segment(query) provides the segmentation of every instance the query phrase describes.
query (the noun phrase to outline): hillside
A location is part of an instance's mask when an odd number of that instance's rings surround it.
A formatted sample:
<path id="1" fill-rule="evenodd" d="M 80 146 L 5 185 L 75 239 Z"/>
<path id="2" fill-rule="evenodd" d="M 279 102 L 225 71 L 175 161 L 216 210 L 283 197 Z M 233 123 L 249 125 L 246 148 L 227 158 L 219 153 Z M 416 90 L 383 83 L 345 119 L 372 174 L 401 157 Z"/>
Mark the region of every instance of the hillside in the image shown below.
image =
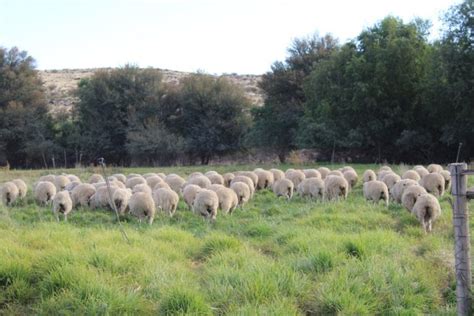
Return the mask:
<path id="1" fill-rule="evenodd" d="M 50 109 L 53 113 L 70 112 L 74 105 L 77 103 L 78 99 L 74 94 L 76 88 L 78 83 L 81 79 L 91 77 L 97 69 L 64 69 L 60 70 L 47 70 L 39 71 L 47 96 Z M 259 106 L 263 105 L 263 95 L 262 90 L 257 86 L 262 77 L 258 75 L 248 75 L 226 74 L 222 75 L 242 87 L 247 95 L 254 105 Z M 179 81 L 191 73 L 161 69 L 165 82 L 175 84 L 179 83 Z"/>

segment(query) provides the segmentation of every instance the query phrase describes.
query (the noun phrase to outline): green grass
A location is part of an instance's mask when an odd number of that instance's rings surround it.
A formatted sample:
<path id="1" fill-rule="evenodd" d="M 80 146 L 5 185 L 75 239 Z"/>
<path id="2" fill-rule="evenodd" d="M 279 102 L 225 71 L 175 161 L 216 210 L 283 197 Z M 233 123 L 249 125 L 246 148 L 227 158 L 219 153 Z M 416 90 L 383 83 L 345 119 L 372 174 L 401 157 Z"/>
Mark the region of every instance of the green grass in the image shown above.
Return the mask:
<path id="1" fill-rule="evenodd" d="M 99 315 L 144 314 L 177 315 L 218 315 L 391 314 L 455 314 L 455 292 L 452 225 L 451 212 L 447 196 L 441 197 L 442 217 L 435 223 L 433 234 L 425 235 L 416 219 L 399 205 L 373 205 L 363 200 L 360 182 L 345 202 L 320 203 L 297 197 L 290 201 L 278 199 L 269 191 L 259 191 L 243 210 L 237 209 L 233 215 L 220 215 L 214 224 L 190 213 L 182 201 L 174 218 L 159 214 L 151 227 L 130 217 L 124 218 L 123 225 L 131 243 L 124 241 L 113 213 L 106 211 L 75 210 L 67 223 L 55 221 L 49 208 L 35 206 L 30 192 L 26 200 L 11 208 L 0 206 L 0 314 L 70 315 L 75 314 Z M 253 169 L 257 166 L 218 166 L 220 167 L 112 169 L 107 172 L 142 173 L 153 171 L 174 172 L 186 176 L 192 172 L 214 169 L 220 172 Z M 27 180 L 30 187 L 37 178 L 50 171 L 11 171 L 0 174 L 0 182 L 19 177 Z M 68 170 L 86 180 L 95 169 Z M 359 175 L 367 168 L 376 166 L 356 165 Z"/>

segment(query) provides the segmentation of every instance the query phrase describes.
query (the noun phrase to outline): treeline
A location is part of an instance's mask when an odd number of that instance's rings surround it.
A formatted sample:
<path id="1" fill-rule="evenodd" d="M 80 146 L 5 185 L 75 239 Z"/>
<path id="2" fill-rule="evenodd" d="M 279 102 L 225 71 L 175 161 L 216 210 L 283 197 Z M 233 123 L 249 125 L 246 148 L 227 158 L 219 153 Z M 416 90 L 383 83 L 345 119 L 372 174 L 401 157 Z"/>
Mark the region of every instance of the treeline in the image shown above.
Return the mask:
<path id="1" fill-rule="evenodd" d="M 241 88 L 224 79 L 202 74 L 191 75 L 176 85 L 165 84 L 159 71 L 128 66 L 110 71 L 99 71 L 90 78 L 80 82 L 77 92 L 80 101 L 71 115 L 51 117 L 48 113 L 45 97 L 31 57 L 15 48 L 9 49 L 0 48 L 0 166 L 8 161 L 14 167 L 51 167 L 55 162 L 59 166 L 90 163 L 101 157 L 115 165 L 134 165 L 207 164 L 213 158 L 243 151 L 262 150 L 277 154 L 282 162 L 294 149 L 311 148 L 320 152 L 323 159 L 329 159 L 335 154 L 353 161 L 426 162 L 430 161 L 445 162 L 455 159 L 458 143 L 462 142 L 461 159 L 468 160 L 474 157 L 473 53 L 471 12 L 473 7 L 468 0 L 450 9 L 444 17 L 445 29 L 440 39 L 430 43 L 427 38 L 430 23 L 420 20 L 405 23 L 396 17 L 387 17 L 349 42 L 342 44 L 329 35 L 294 40 L 285 61 L 273 63 L 271 70 L 263 76 L 260 86 L 265 94 L 265 105 L 253 108 Z"/>

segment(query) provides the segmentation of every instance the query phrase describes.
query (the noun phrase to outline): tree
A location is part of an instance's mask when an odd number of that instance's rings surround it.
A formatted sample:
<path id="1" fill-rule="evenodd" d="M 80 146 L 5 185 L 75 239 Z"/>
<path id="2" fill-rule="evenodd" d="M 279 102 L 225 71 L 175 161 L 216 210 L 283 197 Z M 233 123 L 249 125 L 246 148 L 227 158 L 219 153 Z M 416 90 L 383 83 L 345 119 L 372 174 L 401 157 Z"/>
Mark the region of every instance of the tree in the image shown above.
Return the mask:
<path id="1" fill-rule="evenodd" d="M 186 152 L 192 159 L 199 158 L 202 164 L 207 164 L 213 156 L 217 156 L 235 152 L 241 149 L 243 137 L 249 127 L 250 121 L 249 113 L 250 104 L 241 88 L 222 77 L 218 78 L 203 74 L 195 74 L 183 79 L 174 91 L 170 90 L 164 101 L 167 115 L 166 124 L 170 131 L 184 138 Z"/>
<path id="2" fill-rule="evenodd" d="M 47 113 L 46 100 L 42 88 L 41 81 L 35 69 L 35 60 L 25 51 L 21 51 L 15 47 L 8 49 L 0 47 L 0 164 L 8 162 L 14 167 L 33 167 L 45 164 L 47 154 L 52 148 L 52 139 L 51 122 Z"/>
<path id="3" fill-rule="evenodd" d="M 264 107 L 253 110 L 254 125 L 248 137 L 249 144 L 256 147 L 260 146 L 275 150 L 282 162 L 290 150 L 296 148 L 296 132 L 303 113 L 303 105 L 307 99 L 303 89 L 303 84 L 313 69 L 324 60 L 328 59 L 338 48 L 337 40 L 329 34 L 321 38 L 317 35 L 304 39 L 296 39 L 288 50 L 289 55 L 284 62 L 274 62 L 271 71 L 263 75 L 260 85 L 266 96 Z"/>

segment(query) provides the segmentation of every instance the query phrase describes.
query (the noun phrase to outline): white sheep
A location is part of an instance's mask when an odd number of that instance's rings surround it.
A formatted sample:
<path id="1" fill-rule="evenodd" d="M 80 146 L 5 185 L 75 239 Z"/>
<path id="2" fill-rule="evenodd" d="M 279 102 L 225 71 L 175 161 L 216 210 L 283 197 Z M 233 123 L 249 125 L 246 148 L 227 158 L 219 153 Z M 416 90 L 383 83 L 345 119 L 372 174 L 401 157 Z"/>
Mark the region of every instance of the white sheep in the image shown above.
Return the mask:
<path id="1" fill-rule="evenodd" d="M 393 172 L 391 168 L 391 167 L 385 165 L 385 166 L 380 167 L 378 173 L 385 171 L 389 171 Z"/>
<path id="2" fill-rule="evenodd" d="M 322 179 L 315 177 L 305 178 L 298 186 L 297 189 L 297 193 L 302 197 L 309 196 L 310 198 L 321 199 L 322 201 L 324 189 L 324 182 Z"/>
<path id="3" fill-rule="evenodd" d="M 15 183 L 11 182 L 7 182 L 2 185 L 1 190 L 2 191 L 0 191 L 2 203 L 6 206 L 10 206 L 15 202 L 19 195 L 19 190 Z"/>
<path id="4" fill-rule="evenodd" d="M 258 189 L 262 190 L 263 189 L 271 188 L 274 182 L 274 177 L 272 172 L 264 170 L 256 170 L 258 171 L 254 171 L 258 177 L 257 188 Z"/>
<path id="5" fill-rule="evenodd" d="M 418 185 L 418 182 L 414 180 L 410 179 L 403 179 L 399 181 L 389 190 L 392 200 L 395 202 L 400 204 L 402 199 L 403 194 L 406 188 L 412 185 Z"/>
<path id="6" fill-rule="evenodd" d="M 92 196 L 96 193 L 96 189 L 95 188 L 92 184 L 86 183 L 82 183 L 77 186 L 71 191 L 71 195 L 73 204 L 73 207 L 77 207 L 79 205 L 83 207 L 89 207 L 90 205 L 90 200 Z"/>
<path id="7" fill-rule="evenodd" d="M 73 189 L 79 185 L 83 183 L 76 181 L 72 181 L 66 185 L 64 189 L 69 192 L 72 192 Z"/>
<path id="8" fill-rule="evenodd" d="M 250 191 L 249 185 L 243 182 L 235 182 L 231 184 L 230 189 L 231 189 L 236 193 L 238 200 L 238 205 L 242 208 L 249 200 L 251 196 Z"/>
<path id="9" fill-rule="evenodd" d="M 414 185 L 407 187 L 404 191 L 402 197 L 402 204 L 410 213 L 417 199 L 420 195 L 425 194 L 427 193 L 425 189 L 422 186 L 418 185 Z"/>
<path id="10" fill-rule="evenodd" d="M 162 182 L 158 183 L 154 186 L 153 191 L 155 191 L 159 189 L 164 188 L 171 189 L 171 187 L 165 182 Z"/>
<path id="11" fill-rule="evenodd" d="M 147 218 L 150 226 L 153 222 L 156 211 L 155 204 L 154 200 L 151 195 L 143 192 L 138 192 L 133 194 L 130 198 L 129 203 L 129 210 L 131 214 L 139 218 L 140 224 L 143 219 Z"/>
<path id="12" fill-rule="evenodd" d="M 431 164 L 427 166 L 427 168 L 428 172 L 433 173 L 440 173 L 443 169 L 443 167 L 441 165 L 437 164 Z"/>
<path id="13" fill-rule="evenodd" d="M 329 172 L 326 176 L 327 177 L 332 175 L 334 176 L 338 176 L 343 177 L 343 173 L 341 171 L 337 170 L 333 170 Z"/>
<path id="14" fill-rule="evenodd" d="M 199 186 L 202 188 L 207 188 L 212 184 L 209 178 L 203 175 L 195 175 L 195 176 L 188 178 L 188 179 L 185 185 L 192 184 L 194 184 Z"/>
<path id="15" fill-rule="evenodd" d="M 270 169 L 270 173 L 271 171 L 274 177 L 274 182 L 275 182 L 284 178 L 285 178 L 285 174 L 282 170 L 274 168 Z"/>
<path id="16" fill-rule="evenodd" d="M 248 185 L 250 192 L 250 198 L 253 197 L 254 193 L 254 186 L 253 182 L 249 177 L 240 175 L 238 176 L 236 176 L 231 182 L 231 187 L 232 185 L 232 184 L 238 182 L 242 182 Z"/>
<path id="17" fill-rule="evenodd" d="M 153 177 L 158 175 L 157 174 L 152 172 L 148 173 L 142 175 L 145 179 L 149 177 Z"/>
<path id="18" fill-rule="evenodd" d="M 68 177 L 67 177 L 63 175 L 60 175 L 55 177 L 55 181 L 54 183 L 56 187 L 57 191 L 57 192 L 65 190 L 66 185 L 71 182 Z"/>
<path id="19" fill-rule="evenodd" d="M 419 174 L 414 170 L 408 170 L 402 175 L 402 179 L 410 179 L 415 181 L 419 181 L 421 178 Z"/>
<path id="20" fill-rule="evenodd" d="M 25 182 L 21 179 L 15 179 L 10 182 L 12 182 L 16 185 L 19 191 L 19 195 L 18 197 L 22 199 L 23 198 L 25 198 L 27 194 L 28 188 Z"/>
<path id="21" fill-rule="evenodd" d="M 133 193 L 139 192 L 143 192 L 147 193 L 151 195 L 152 194 L 152 190 L 148 184 L 146 183 L 141 183 L 143 184 L 138 184 L 133 187 L 132 192 Z"/>
<path id="22" fill-rule="evenodd" d="M 218 192 L 216 191 L 220 189 L 224 187 L 226 187 L 220 184 L 212 184 L 212 185 L 207 188 L 207 189 L 211 190 L 215 192 Z"/>
<path id="23" fill-rule="evenodd" d="M 358 176 L 355 170 L 351 169 L 346 169 L 346 171 L 343 171 L 343 175 L 345 179 L 346 179 L 349 185 L 349 189 L 350 189 L 354 188 L 357 183 L 358 179 Z"/>
<path id="24" fill-rule="evenodd" d="M 107 186 L 103 186 L 99 188 L 98 188 L 94 194 L 95 195 L 91 196 L 89 204 L 92 209 L 102 208 L 106 208 L 110 207 L 111 203 L 111 198 L 112 198 L 115 191 L 115 190 L 119 189 L 118 187 L 114 186 L 110 186 L 110 196 L 109 193 L 109 189 Z"/>
<path id="25" fill-rule="evenodd" d="M 39 182 L 43 182 L 47 181 L 53 183 L 54 185 L 56 176 L 51 174 L 48 175 L 42 176 L 41 176 L 38 181 Z"/>
<path id="26" fill-rule="evenodd" d="M 59 215 L 60 213 L 64 215 L 64 221 L 67 221 L 67 216 L 72 210 L 72 202 L 69 191 L 61 191 L 56 193 L 53 199 L 53 213 L 55 216 L 57 221 L 59 221 Z"/>
<path id="27" fill-rule="evenodd" d="M 126 188 L 134 189 L 133 188 L 133 187 L 139 184 L 145 184 L 147 183 L 144 177 L 139 176 L 141 177 L 135 177 L 129 178 L 127 179 L 125 184 Z"/>
<path id="28" fill-rule="evenodd" d="M 276 195 L 278 197 L 282 196 L 287 198 L 288 200 L 292 198 L 294 190 L 294 184 L 291 180 L 284 178 L 275 182 L 273 186 L 273 191 Z"/>
<path id="29" fill-rule="evenodd" d="M 390 173 L 386 175 L 385 175 L 382 180 L 387 186 L 389 190 L 399 181 L 401 180 L 400 176 L 394 173 Z"/>
<path id="30" fill-rule="evenodd" d="M 34 196 L 37 203 L 41 205 L 45 205 L 52 201 L 56 193 L 57 192 L 56 187 L 52 182 L 46 181 L 41 181 L 39 182 L 38 182 L 35 188 Z"/>
<path id="31" fill-rule="evenodd" d="M 184 187 L 182 195 L 185 202 L 188 206 L 189 209 L 192 210 L 193 203 L 196 196 L 202 189 L 200 186 L 192 184 L 189 184 Z"/>
<path id="32" fill-rule="evenodd" d="M 319 167 L 317 170 L 320 172 L 322 180 L 323 178 L 323 181 L 326 177 L 331 171 L 329 168 L 325 167 Z"/>
<path id="33" fill-rule="evenodd" d="M 449 191 L 450 190 L 451 176 L 450 172 L 447 170 L 443 170 L 439 172 L 444 178 L 445 180 L 445 191 Z"/>
<path id="34" fill-rule="evenodd" d="M 324 195 L 324 200 L 328 201 L 333 200 L 340 199 L 338 198 L 346 199 L 349 189 L 349 185 L 347 181 L 343 176 L 333 175 L 328 174 L 324 181 L 324 188 L 325 186 L 323 197 Z"/>
<path id="35" fill-rule="evenodd" d="M 146 180 L 146 183 L 151 187 L 149 188 L 154 188 L 158 182 L 159 183 L 164 182 L 164 180 L 160 177 L 156 175 L 145 178 L 147 179 Z"/>
<path id="36" fill-rule="evenodd" d="M 318 170 L 314 169 L 304 169 L 303 172 L 305 176 L 305 178 L 317 178 L 322 179 L 321 174 Z"/>
<path id="37" fill-rule="evenodd" d="M 187 179 L 188 180 L 194 177 L 199 176 L 203 176 L 205 175 L 201 172 L 194 172 L 190 174 Z"/>
<path id="38" fill-rule="evenodd" d="M 177 208 L 179 202 L 179 198 L 178 194 L 174 191 L 170 189 L 163 188 L 157 190 L 153 192 L 153 199 L 155 202 L 156 207 L 162 211 L 167 213 L 171 217 L 173 216 Z"/>
<path id="39" fill-rule="evenodd" d="M 157 176 L 161 177 L 164 181 L 165 178 L 167 176 L 163 173 L 157 173 Z"/>
<path id="40" fill-rule="evenodd" d="M 210 180 L 211 184 L 217 184 L 224 185 L 224 179 L 222 175 L 215 173 L 217 174 L 210 174 L 205 176 Z"/>
<path id="41" fill-rule="evenodd" d="M 113 175 L 116 179 L 124 184 L 125 184 L 125 183 L 127 179 L 125 175 L 120 173 L 116 173 L 118 174 L 113 174 Z"/>
<path id="42" fill-rule="evenodd" d="M 142 177 L 142 175 L 135 173 L 131 173 L 127 175 L 126 178 L 127 180 L 135 177 Z"/>
<path id="43" fill-rule="evenodd" d="M 237 206 L 238 204 L 238 199 L 237 195 L 234 190 L 224 187 L 223 187 L 216 191 L 216 192 L 219 202 L 219 208 L 223 213 L 228 214 L 226 213 L 232 214 L 232 213 Z"/>
<path id="44" fill-rule="evenodd" d="M 235 177 L 236 176 L 232 173 L 225 173 L 223 176 L 224 180 L 224 184 L 226 187 L 230 187 L 231 182 Z"/>
<path id="45" fill-rule="evenodd" d="M 171 189 L 177 193 L 179 193 L 181 190 L 186 181 L 181 177 L 179 175 L 173 174 L 171 174 L 165 177 L 165 181 L 169 186 Z"/>
<path id="46" fill-rule="evenodd" d="M 211 171 L 207 171 L 207 172 L 203 174 L 206 176 L 212 175 L 219 174 L 218 172 L 214 170 L 209 170 Z"/>
<path id="47" fill-rule="evenodd" d="M 350 166 L 345 166 L 339 169 L 339 171 L 341 171 L 344 175 L 344 171 L 345 172 L 349 170 L 353 170 L 352 171 L 356 172 L 354 168 Z"/>
<path id="48" fill-rule="evenodd" d="M 426 175 L 429 174 L 429 172 L 425 167 L 421 166 L 416 166 L 412 169 L 414 170 L 419 174 L 420 178 L 424 178 L 422 177 Z"/>
<path id="49" fill-rule="evenodd" d="M 100 182 L 104 182 L 105 180 L 102 175 L 98 174 L 92 174 L 91 177 L 90 177 L 88 182 L 91 184 L 97 183 Z"/>
<path id="50" fill-rule="evenodd" d="M 300 170 L 293 170 L 291 171 L 287 171 L 285 174 L 286 179 L 288 179 L 293 182 L 295 188 L 296 187 L 305 179 L 305 174 Z"/>
<path id="51" fill-rule="evenodd" d="M 432 226 L 433 221 L 437 219 L 441 214 L 441 208 L 438 199 L 434 196 L 430 194 L 421 194 L 417 199 L 412 209 L 412 214 L 414 214 L 422 225 L 426 233 L 427 232 L 431 232 Z"/>
<path id="52" fill-rule="evenodd" d="M 373 181 L 377 179 L 376 175 L 374 171 L 370 169 L 368 169 L 364 171 L 363 176 L 363 180 L 364 184 L 366 182 Z"/>
<path id="53" fill-rule="evenodd" d="M 382 181 L 385 176 L 390 174 L 394 174 L 394 172 L 393 171 L 385 170 L 381 170 L 383 171 L 378 172 L 377 176 L 377 180 Z"/>
<path id="54" fill-rule="evenodd" d="M 253 184 L 253 190 L 255 190 L 257 186 L 258 182 L 258 177 L 254 172 L 250 171 L 239 171 L 234 174 L 237 176 L 245 176 L 251 179 Z"/>
<path id="55" fill-rule="evenodd" d="M 70 181 L 70 182 L 74 182 L 74 181 L 78 182 L 82 182 L 78 176 L 72 174 L 68 174 L 65 176 L 67 176 Z"/>
<path id="56" fill-rule="evenodd" d="M 382 199 L 385 203 L 387 207 L 389 203 L 389 195 L 387 186 L 384 182 L 376 180 L 373 181 L 365 182 L 363 186 L 364 199 L 368 200 L 372 200 L 376 205 Z"/>
<path id="57" fill-rule="evenodd" d="M 125 215 L 128 208 L 130 197 L 131 199 L 132 193 L 131 189 L 127 189 L 119 188 L 114 191 L 112 198 L 114 205 L 111 205 L 110 205 L 112 209 L 115 205 L 115 207 L 120 215 Z"/>
<path id="58" fill-rule="evenodd" d="M 205 189 L 202 189 L 196 196 L 193 207 L 193 211 L 198 214 L 204 217 L 214 221 L 217 215 L 217 210 L 219 206 L 219 200 L 217 194 L 213 191 Z"/>
<path id="59" fill-rule="evenodd" d="M 420 182 L 419 180 L 420 185 L 424 187 L 428 193 L 432 193 L 436 196 L 441 196 L 444 194 L 445 188 L 445 179 L 442 174 L 436 173 L 430 173 L 421 178 Z"/>

